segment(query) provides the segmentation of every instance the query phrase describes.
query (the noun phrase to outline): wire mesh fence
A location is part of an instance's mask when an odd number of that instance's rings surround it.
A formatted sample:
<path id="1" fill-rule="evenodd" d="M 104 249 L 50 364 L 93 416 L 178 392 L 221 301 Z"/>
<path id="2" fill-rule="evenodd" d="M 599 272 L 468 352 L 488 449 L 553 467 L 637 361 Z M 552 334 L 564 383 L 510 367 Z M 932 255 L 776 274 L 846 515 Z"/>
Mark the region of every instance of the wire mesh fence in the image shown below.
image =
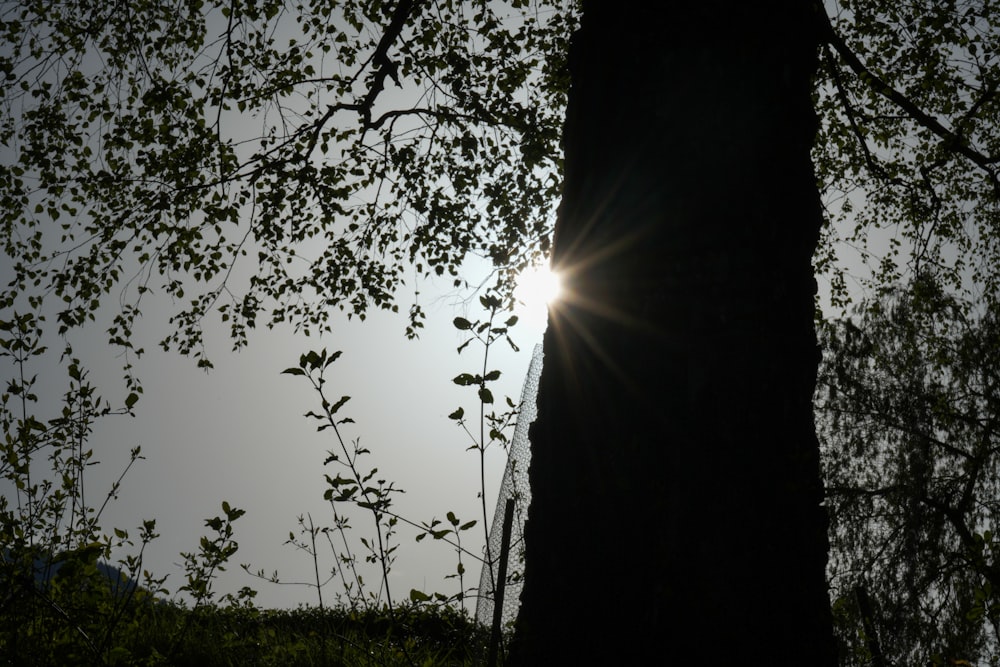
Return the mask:
<path id="1" fill-rule="evenodd" d="M 535 345 L 520 397 L 520 411 L 511 442 L 507 462 L 499 491 L 495 513 L 490 530 L 485 561 L 481 573 L 476 613 L 477 622 L 489 627 L 493 619 L 496 596 L 504 510 L 508 499 L 514 499 L 514 511 L 509 550 L 510 555 L 506 573 L 502 606 L 502 622 L 505 628 L 515 619 L 519 608 L 524 566 L 523 530 L 531 497 L 528 479 L 528 468 L 531 456 L 528 429 L 537 416 L 536 399 L 543 362 L 542 345 Z"/>

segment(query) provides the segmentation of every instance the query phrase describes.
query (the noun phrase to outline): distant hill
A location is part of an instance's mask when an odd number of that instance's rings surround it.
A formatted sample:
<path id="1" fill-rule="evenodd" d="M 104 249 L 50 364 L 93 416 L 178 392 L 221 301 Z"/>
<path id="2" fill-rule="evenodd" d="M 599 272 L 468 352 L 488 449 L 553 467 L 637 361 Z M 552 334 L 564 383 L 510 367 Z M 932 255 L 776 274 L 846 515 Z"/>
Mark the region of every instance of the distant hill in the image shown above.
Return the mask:
<path id="1" fill-rule="evenodd" d="M 75 552 L 60 554 L 52 558 L 44 557 L 36 558 L 32 566 L 36 586 L 40 589 L 46 588 L 52 580 L 58 578 L 65 567 L 73 568 L 78 567 L 92 557 L 96 559 L 96 550 L 88 551 L 86 547 Z M 123 595 L 138 588 L 138 583 L 127 576 L 118 567 L 101 561 L 96 561 L 97 572 L 107 579 L 109 588 L 114 595 Z M 10 551 L 4 550 L 4 562 L 8 563 L 10 559 Z M 0 583 L 4 577 L 4 572 L 0 569 Z"/>

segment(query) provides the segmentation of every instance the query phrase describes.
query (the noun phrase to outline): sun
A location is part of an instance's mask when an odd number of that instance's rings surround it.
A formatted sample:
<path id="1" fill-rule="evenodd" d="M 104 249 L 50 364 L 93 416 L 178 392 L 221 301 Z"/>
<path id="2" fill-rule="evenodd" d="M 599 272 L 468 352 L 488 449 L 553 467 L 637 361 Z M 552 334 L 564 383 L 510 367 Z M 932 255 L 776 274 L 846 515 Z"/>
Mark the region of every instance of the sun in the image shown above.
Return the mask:
<path id="1" fill-rule="evenodd" d="M 559 298 L 562 290 L 562 282 L 558 273 L 551 270 L 548 264 L 544 263 L 531 266 L 522 271 L 517 277 L 514 295 L 517 300 L 521 302 L 529 309 L 543 309 L 554 301 Z"/>

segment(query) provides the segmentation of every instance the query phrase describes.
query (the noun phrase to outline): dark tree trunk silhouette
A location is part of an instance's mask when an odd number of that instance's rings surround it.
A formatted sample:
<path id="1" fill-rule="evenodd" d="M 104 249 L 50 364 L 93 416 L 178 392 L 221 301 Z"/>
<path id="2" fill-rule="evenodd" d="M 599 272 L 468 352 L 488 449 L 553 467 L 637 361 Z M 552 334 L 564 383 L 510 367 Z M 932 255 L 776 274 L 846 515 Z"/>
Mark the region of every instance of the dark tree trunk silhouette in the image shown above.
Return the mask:
<path id="1" fill-rule="evenodd" d="M 683 3 L 587 2 L 571 56 L 572 87 L 565 131 L 565 190 L 554 242 L 554 265 L 566 273 L 570 295 L 551 315 L 539 396 L 539 415 L 531 431 L 533 500 L 528 519 L 525 588 L 510 664 L 834 665 L 835 657 L 824 572 L 827 542 L 811 402 L 817 368 L 811 259 L 822 219 L 809 155 L 816 124 L 809 91 L 818 42 L 808 1 L 764 3 L 737 1 Z"/>

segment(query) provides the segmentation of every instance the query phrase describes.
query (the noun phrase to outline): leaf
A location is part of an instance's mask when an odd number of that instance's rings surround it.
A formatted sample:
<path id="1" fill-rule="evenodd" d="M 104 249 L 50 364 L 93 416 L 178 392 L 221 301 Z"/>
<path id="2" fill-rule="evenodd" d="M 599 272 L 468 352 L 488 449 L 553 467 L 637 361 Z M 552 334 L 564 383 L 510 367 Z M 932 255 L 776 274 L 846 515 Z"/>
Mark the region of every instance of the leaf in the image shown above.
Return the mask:
<path id="1" fill-rule="evenodd" d="M 499 297 L 493 294 L 488 295 L 484 295 L 480 297 L 480 302 L 484 308 L 491 310 L 498 310 L 503 305 Z"/>
<path id="2" fill-rule="evenodd" d="M 456 317 L 453 321 L 455 327 L 460 330 L 468 330 L 472 328 L 473 324 L 468 320 L 464 318 L 460 317 Z"/>
<path id="3" fill-rule="evenodd" d="M 426 602 L 432 599 L 430 596 L 416 589 L 411 589 L 410 594 L 410 601 L 414 603 Z"/>
<path id="4" fill-rule="evenodd" d="M 349 401 L 351 397 L 346 395 L 341 397 L 336 403 L 329 407 L 330 414 L 336 414 L 341 407 L 347 402 Z"/>
<path id="5" fill-rule="evenodd" d="M 488 404 L 492 404 L 494 401 L 492 393 L 488 388 L 484 387 L 480 387 L 478 393 L 480 400 L 484 403 Z"/>
<path id="6" fill-rule="evenodd" d="M 463 418 L 464 414 L 464 410 L 461 406 L 456 410 L 447 416 L 448 418 L 454 420 L 459 420 Z"/>
<path id="7" fill-rule="evenodd" d="M 131 410 L 132 408 L 137 402 L 139 398 L 138 394 L 133 392 L 129 394 L 125 400 L 125 405 L 127 409 Z"/>
<path id="8" fill-rule="evenodd" d="M 301 376 L 305 376 L 306 372 L 302 369 L 293 367 L 281 371 L 281 374 L 287 374 Z"/>
<path id="9" fill-rule="evenodd" d="M 468 373 L 462 373 L 454 378 L 453 382 L 461 386 L 466 386 L 478 383 L 477 382 L 476 378 L 472 375 Z"/>
<path id="10" fill-rule="evenodd" d="M 501 374 L 500 370 L 493 370 L 486 374 L 483 381 L 494 381 L 500 378 Z"/>
<path id="11" fill-rule="evenodd" d="M 324 369 L 328 367 L 338 359 L 342 355 L 342 351 L 336 351 L 329 356 L 324 363 L 323 366 Z M 325 349 L 324 352 L 325 355 Z"/>

